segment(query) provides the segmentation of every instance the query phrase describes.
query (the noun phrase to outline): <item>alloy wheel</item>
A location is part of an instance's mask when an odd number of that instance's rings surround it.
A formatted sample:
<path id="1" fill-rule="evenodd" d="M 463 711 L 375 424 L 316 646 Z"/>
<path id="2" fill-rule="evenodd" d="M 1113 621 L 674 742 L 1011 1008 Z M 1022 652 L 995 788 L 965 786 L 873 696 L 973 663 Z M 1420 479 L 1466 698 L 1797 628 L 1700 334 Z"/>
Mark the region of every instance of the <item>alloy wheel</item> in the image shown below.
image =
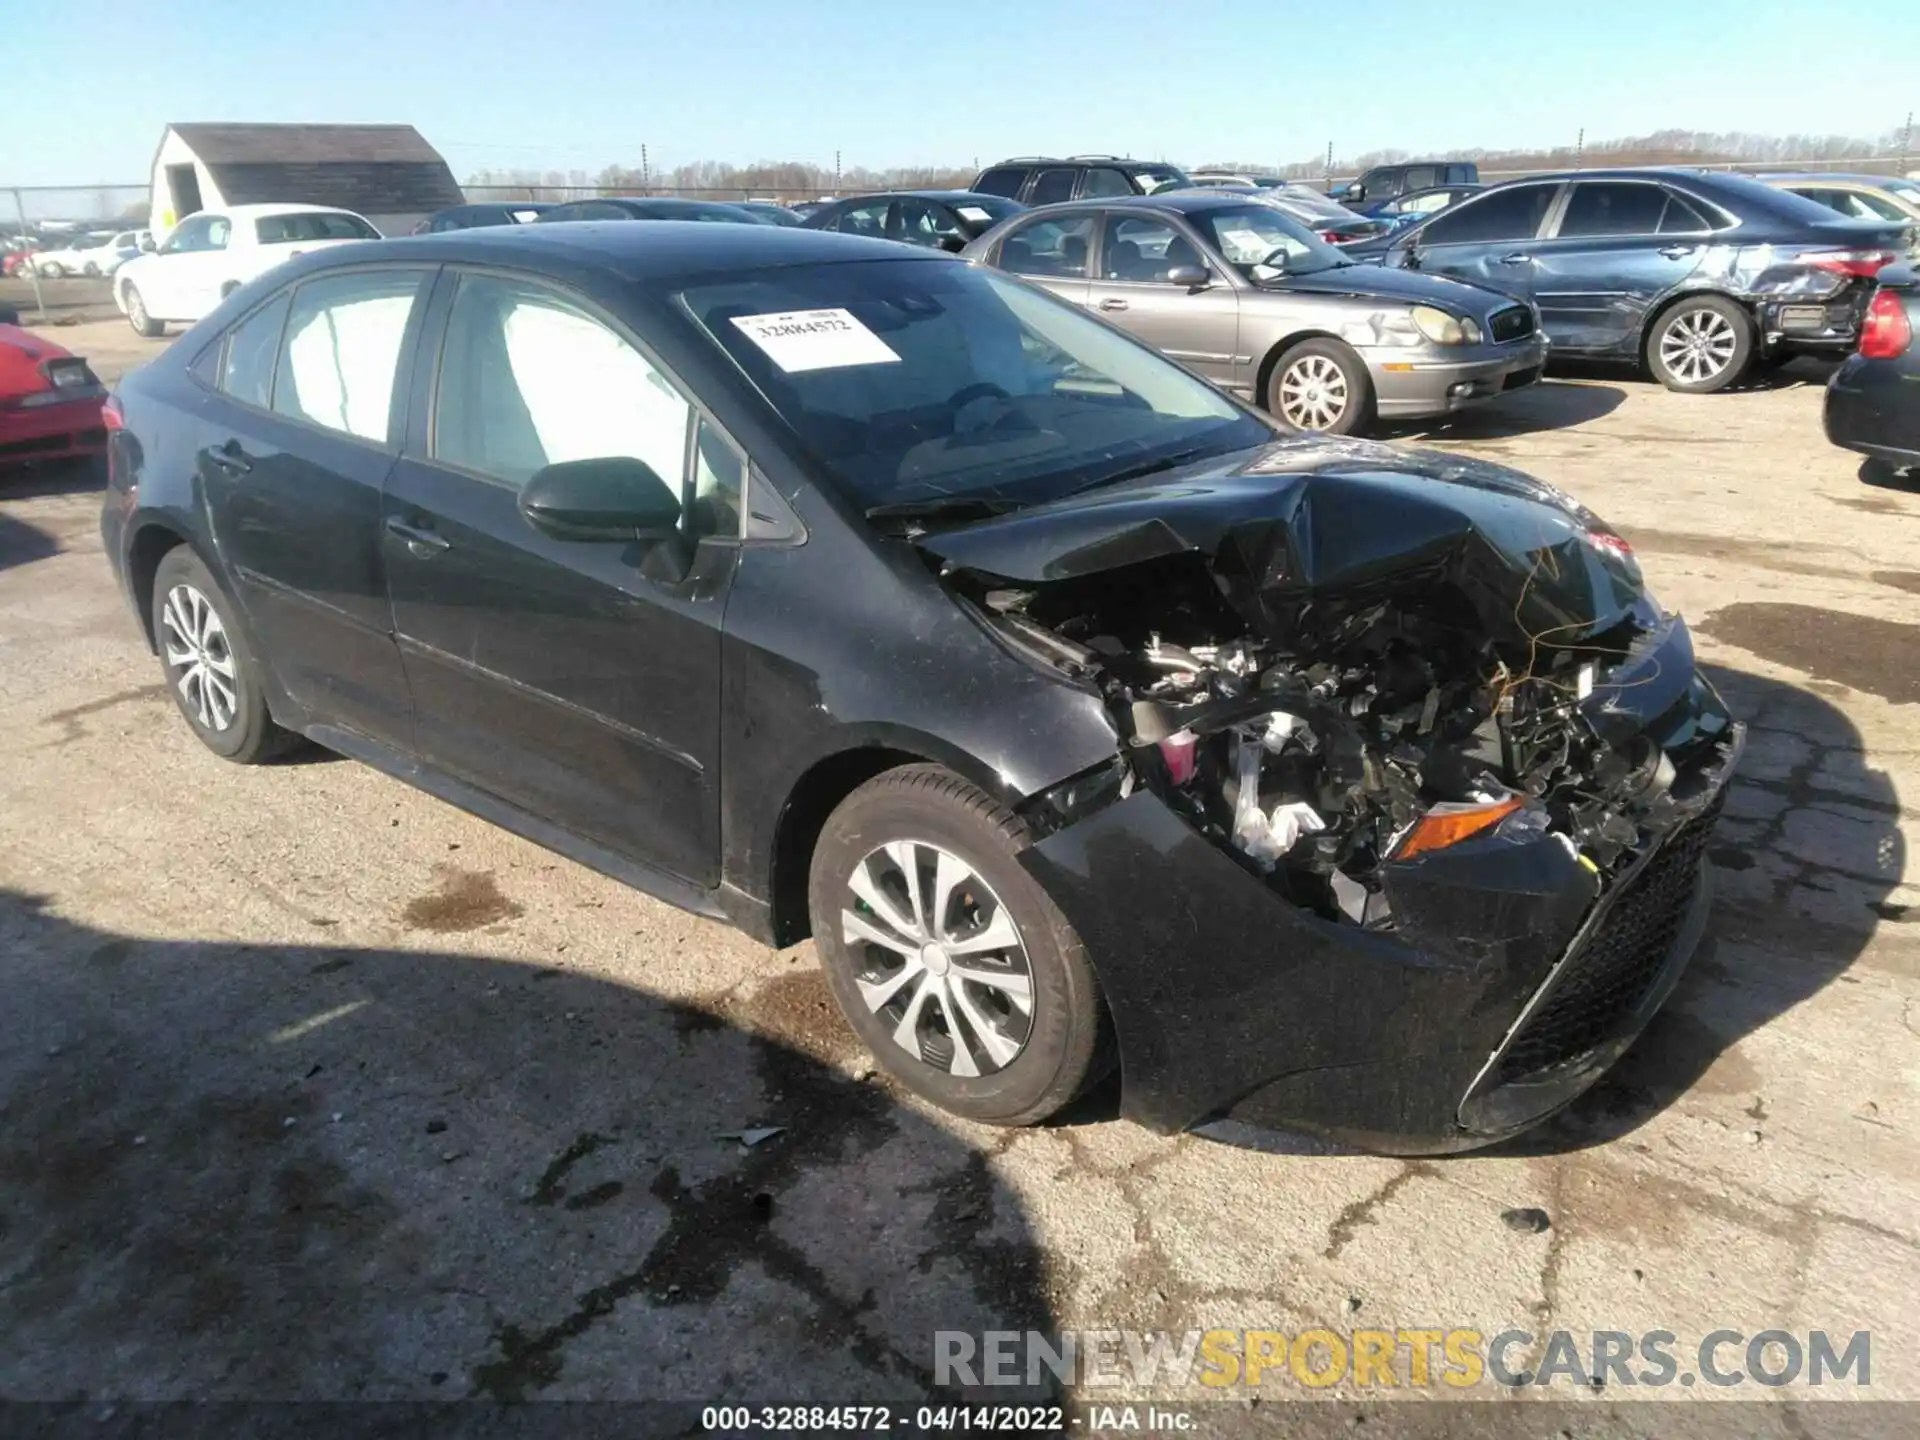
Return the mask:
<path id="1" fill-rule="evenodd" d="M 853 869 L 841 918 L 844 939 L 855 962 L 858 990 L 868 1008 L 891 1024 L 893 1042 L 916 1059 L 956 1077 L 975 1078 L 1005 1069 L 1022 1053 L 1032 1033 L 1034 987 L 1031 966 L 1017 923 L 992 889 L 965 860 L 928 842 L 902 839 L 874 849 Z"/>
<path id="2" fill-rule="evenodd" d="M 237 719 L 239 695 L 234 657 L 221 619 L 208 598 L 192 585 L 180 584 L 169 590 L 162 615 L 165 661 L 186 708 L 204 728 L 220 734 L 230 729 Z"/>
<path id="3" fill-rule="evenodd" d="M 1700 384 L 1721 376 L 1732 362 L 1739 341 L 1734 328 L 1725 316 L 1712 309 L 1684 311 L 1671 321 L 1661 333 L 1659 351 L 1662 362 L 1668 371 L 1684 384 Z"/>
<path id="4" fill-rule="evenodd" d="M 127 296 L 129 318 L 136 329 L 145 329 L 149 318 L 137 289 L 129 286 Z"/>
<path id="5" fill-rule="evenodd" d="M 1286 368 L 1280 383 L 1280 405 L 1282 416 L 1288 423 L 1301 430 L 1325 430 L 1338 423 L 1349 403 L 1347 379 L 1340 366 L 1326 355 L 1310 354 L 1300 357 Z"/>

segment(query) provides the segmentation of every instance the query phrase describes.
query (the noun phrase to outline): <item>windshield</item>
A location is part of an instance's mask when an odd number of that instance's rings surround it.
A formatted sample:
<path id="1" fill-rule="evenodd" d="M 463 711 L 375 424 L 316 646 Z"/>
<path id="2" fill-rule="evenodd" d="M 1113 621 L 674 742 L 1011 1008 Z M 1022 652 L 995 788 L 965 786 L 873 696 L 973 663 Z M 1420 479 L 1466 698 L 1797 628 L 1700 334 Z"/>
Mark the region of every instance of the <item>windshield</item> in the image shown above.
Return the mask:
<path id="1" fill-rule="evenodd" d="M 1136 168 L 1130 173 L 1144 194 L 1152 194 L 1165 189 L 1186 187 L 1189 183 L 1184 173 L 1171 167 L 1161 168 Z"/>
<path id="2" fill-rule="evenodd" d="M 1286 190 L 1266 197 L 1297 215 L 1303 217 L 1344 221 L 1354 219 L 1356 213 L 1328 197 L 1289 186 Z"/>
<path id="3" fill-rule="evenodd" d="M 1252 279 L 1270 278 L 1254 272 L 1282 251 L 1286 273 L 1298 276 L 1352 263 L 1278 208 L 1278 203 L 1257 203 L 1242 207 L 1202 210 L 1190 215 L 1224 257 Z"/>
<path id="4" fill-rule="evenodd" d="M 1246 448 L 1272 439 L 1268 427 L 1174 364 L 1038 289 L 989 270 L 944 260 L 874 261 L 770 269 L 683 291 L 676 299 L 862 508 L 985 499 L 1020 505 L 1054 497 L 1150 466 Z"/>

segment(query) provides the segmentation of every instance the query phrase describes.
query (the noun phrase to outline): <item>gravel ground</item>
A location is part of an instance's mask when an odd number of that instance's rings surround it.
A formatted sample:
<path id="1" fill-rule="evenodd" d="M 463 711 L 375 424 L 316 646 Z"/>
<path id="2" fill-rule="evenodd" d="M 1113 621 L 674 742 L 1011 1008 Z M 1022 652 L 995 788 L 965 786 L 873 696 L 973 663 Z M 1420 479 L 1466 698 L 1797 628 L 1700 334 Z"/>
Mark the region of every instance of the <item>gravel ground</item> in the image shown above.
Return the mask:
<path id="1" fill-rule="evenodd" d="M 0 1056 L 0 1395 L 18 1398 L 906 1398 L 927 1384 L 936 1328 L 1521 1328 L 1541 1338 L 1512 1355 L 1537 1361 L 1551 1329 L 1671 1330 L 1687 1345 L 1710 1330 L 1872 1331 L 1872 1396 L 1920 1399 L 1920 1324 L 1911 1308 L 1920 1217 L 1920 890 L 1904 878 L 1920 769 L 1913 605 L 1920 495 L 1871 484 L 1819 434 L 1819 374 L 1790 370 L 1743 394 L 1687 398 L 1617 375 L 1548 383 L 1425 437 L 1540 474 L 1584 498 L 1632 539 L 1658 596 L 1696 622 L 1702 660 L 1754 731 L 1713 858 L 1718 893 L 1708 939 L 1674 1000 L 1611 1078 L 1554 1125 L 1498 1153 L 1422 1162 L 1157 1137 L 1113 1118 L 1109 1095 L 1049 1129 L 999 1133 L 934 1114 L 875 1080 L 829 1004 L 809 947 L 772 954 L 341 759 L 236 769 L 204 753 L 174 716 L 101 557 L 91 476 L 51 471 L 0 480 L 0 699 Z M 85 324 L 57 333 L 110 377 L 158 351 L 119 325 Z M 1807 1433 L 1778 1406 L 1743 1433 Z M 1317 1394 L 1369 1406 L 1393 1396 L 1340 1384 Z M 722 1133 L 780 1126 L 751 1149 Z M 1502 1213 L 1541 1209 L 1543 1231 Z"/>

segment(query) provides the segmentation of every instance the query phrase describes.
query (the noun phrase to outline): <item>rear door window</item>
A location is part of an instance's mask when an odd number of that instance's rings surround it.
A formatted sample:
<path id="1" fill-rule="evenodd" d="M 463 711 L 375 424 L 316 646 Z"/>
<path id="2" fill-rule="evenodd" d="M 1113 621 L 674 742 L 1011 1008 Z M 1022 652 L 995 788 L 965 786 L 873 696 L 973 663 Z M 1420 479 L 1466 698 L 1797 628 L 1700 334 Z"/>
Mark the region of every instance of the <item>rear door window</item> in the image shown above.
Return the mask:
<path id="1" fill-rule="evenodd" d="M 1634 236 L 1656 234 L 1669 198 L 1666 191 L 1657 185 L 1625 182 L 1584 182 L 1575 184 L 1558 231 L 1559 238 Z"/>
<path id="2" fill-rule="evenodd" d="M 1106 166 L 1092 166 L 1086 172 L 1081 194 L 1087 198 L 1120 197 L 1136 193 L 1132 183 L 1123 172 L 1115 168 Z"/>
<path id="3" fill-rule="evenodd" d="M 1546 182 L 1487 193 L 1443 212 L 1419 233 L 1423 245 L 1494 242 L 1535 238 L 1558 192 L 1560 182 Z"/>
<path id="4" fill-rule="evenodd" d="M 1041 219 L 1017 229 L 1002 241 L 999 265 L 1011 273 L 1048 278 L 1085 278 L 1088 273 L 1088 256 L 1095 218 L 1091 214 Z"/>
<path id="5" fill-rule="evenodd" d="M 1034 206 L 1062 202 L 1072 199 L 1078 172 L 1072 168 L 1059 167 L 1042 170 L 1036 179 L 1029 203 Z"/>
<path id="6" fill-rule="evenodd" d="M 1667 203 L 1658 228 L 1658 234 L 1700 234 L 1714 229 L 1713 221 L 1687 198 L 1670 190 L 1667 194 Z"/>
<path id="7" fill-rule="evenodd" d="M 978 193 L 1001 196 L 1005 198 L 1017 198 L 1029 172 L 1024 167 L 1004 166 L 988 170 L 979 177 L 971 188 Z"/>
<path id="8" fill-rule="evenodd" d="M 270 408 L 274 368 L 284 325 L 293 295 L 288 291 L 256 310 L 232 329 L 227 336 L 216 381 L 217 388 L 235 400 L 263 409 Z"/>
<path id="9" fill-rule="evenodd" d="M 379 444 L 388 442 L 395 381 L 407 326 L 426 272 L 418 271 L 357 271 L 311 279 L 296 289 L 279 351 L 271 407 L 278 413 Z"/>

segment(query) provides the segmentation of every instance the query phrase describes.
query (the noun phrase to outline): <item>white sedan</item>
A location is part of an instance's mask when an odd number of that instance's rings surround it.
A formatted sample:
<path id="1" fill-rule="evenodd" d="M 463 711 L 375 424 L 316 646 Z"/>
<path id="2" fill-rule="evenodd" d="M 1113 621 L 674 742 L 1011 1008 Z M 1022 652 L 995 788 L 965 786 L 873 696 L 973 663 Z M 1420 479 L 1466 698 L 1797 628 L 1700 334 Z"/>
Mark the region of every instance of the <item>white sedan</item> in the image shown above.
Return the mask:
<path id="1" fill-rule="evenodd" d="M 114 275 L 121 265 L 136 257 L 152 245 L 150 232 L 143 230 L 126 230 L 107 236 L 94 237 L 86 243 L 76 245 L 73 254 L 82 274 L 89 277 Z"/>
<path id="2" fill-rule="evenodd" d="M 281 262 L 308 251 L 334 245 L 381 238 L 374 226 L 357 213 L 328 207 L 274 204 L 232 206 L 220 212 L 199 212 L 181 221 L 154 253 L 142 255 L 123 264 L 115 276 L 114 299 L 137 333 L 152 338 L 163 334 L 168 323 L 195 323 L 219 305 L 232 291 Z"/>

